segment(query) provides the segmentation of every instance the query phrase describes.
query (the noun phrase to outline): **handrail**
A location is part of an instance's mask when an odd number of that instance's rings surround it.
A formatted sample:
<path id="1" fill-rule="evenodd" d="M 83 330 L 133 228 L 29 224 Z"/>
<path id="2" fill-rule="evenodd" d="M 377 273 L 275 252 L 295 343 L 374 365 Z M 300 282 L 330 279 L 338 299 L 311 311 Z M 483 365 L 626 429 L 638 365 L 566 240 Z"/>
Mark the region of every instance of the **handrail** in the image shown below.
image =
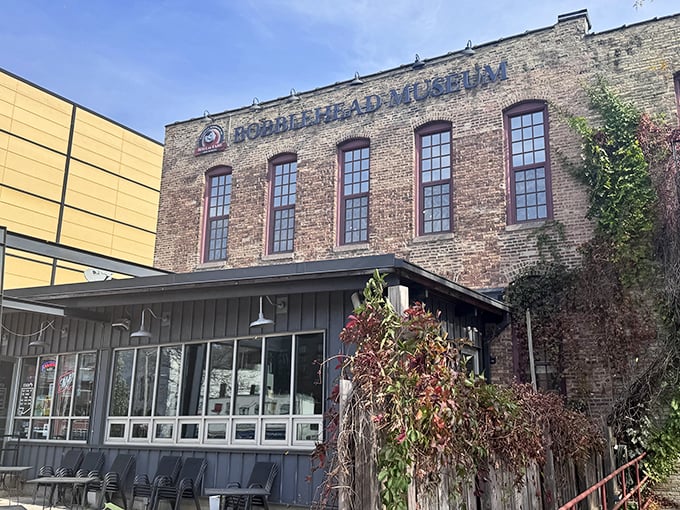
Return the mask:
<path id="1" fill-rule="evenodd" d="M 613 506 L 611 510 L 616 510 L 625 505 L 628 500 L 635 496 L 637 501 L 637 508 L 642 509 L 646 508 L 649 502 L 642 503 L 642 489 L 650 478 L 646 475 L 641 481 L 639 466 L 641 460 L 646 456 L 646 451 L 634 459 L 623 465 L 601 480 L 559 508 L 559 510 L 571 510 L 579 503 L 598 490 L 603 510 L 608 510 L 608 504 L 606 494 L 605 485 L 616 478 L 617 476 L 621 475 L 621 499 Z M 626 482 L 625 470 L 631 467 L 635 467 L 635 486 L 629 491 Z"/>

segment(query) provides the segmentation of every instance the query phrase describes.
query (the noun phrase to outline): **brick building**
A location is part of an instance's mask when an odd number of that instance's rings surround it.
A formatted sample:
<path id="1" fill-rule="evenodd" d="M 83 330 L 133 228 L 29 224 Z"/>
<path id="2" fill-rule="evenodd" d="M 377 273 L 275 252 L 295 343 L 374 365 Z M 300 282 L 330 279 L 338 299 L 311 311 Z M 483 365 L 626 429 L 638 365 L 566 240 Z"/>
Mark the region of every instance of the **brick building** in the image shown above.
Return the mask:
<path id="1" fill-rule="evenodd" d="M 507 321 L 508 307 L 496 298 L 519 271 L 539 258 L 536 236 L 563 227 L 565 239 L 559 246 L 565 260 L 577 262 L 579 245 L 590 238 L 593 226 L 585 219 L 586 191 L 569 173 L 567 162 L 580 158 L 580 141 L 567 124 L 568 115 L 591 116 L 584 87 L 602 75 L 616 91 L 642 108 L 677 120 L 680 61 L 680 14 L 592 35 L 586 12 L 560 15 L 556 25 L 313 90 L 194 119 L 167 125 L 154 265 L 177 274 L 12 291 L 9 298 L 38 301 L 62 308 L 65 315 L 52 320 L 48 350 L 36 354 L 22 338 L 9 338 L 4 352 L 17 361 L 15 384 L 25 390 L 12 404 L 14 429 L 29 436 L 22 444 L 23 463 L 34 466 L 39 455 L 57 458 L 65 448 L 105 448 L 109 453 L 135 451 L 139 472 L 152 471 L 164 448 L 208 459 L 205 487 L 246 479 L 254 460 L 273 460 L 283 467 L 271 499 L 286 505 L 309 505 L 320 478 L 304 481 L 315 440 L 323 436 L 323 408 L 336 376 L 330 367 L 315 368 L 314 362 L 343 350 L 337 337 L 359 291 L 374 268 L 387 274 L 394 303 L 423 300 L 428 308 L 442 311 L 443 326 L 452 338 L 468 337 L 474 364 L 494 378 L 509 378 L 513 370 L 510 341 L 493 336 Z M 92 396 L 91 407 L 74 395 L 73 415 L 53 403 L 48 385 L 71 363 L 77 382 Z M 6 319 L 12 331 L 35 332 L 45 319 L 40 313 L 12 313 Z M 83 355 L 97 361 L 96 373 L 85 378 L 78 362 Z"/>

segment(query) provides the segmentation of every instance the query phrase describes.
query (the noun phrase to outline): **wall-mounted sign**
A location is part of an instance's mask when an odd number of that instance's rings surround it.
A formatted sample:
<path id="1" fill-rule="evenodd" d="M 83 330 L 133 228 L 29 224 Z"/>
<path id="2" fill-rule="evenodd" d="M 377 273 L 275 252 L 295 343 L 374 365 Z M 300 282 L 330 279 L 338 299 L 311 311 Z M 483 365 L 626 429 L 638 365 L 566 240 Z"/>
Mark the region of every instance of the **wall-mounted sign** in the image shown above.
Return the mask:
<path id="1" fill-rule="evenodd" d="M 220 126 L 212 124 L 208 126 L 201 132 L 195 152 L 195 155 L 200 155 L 214 152 L 223 151 L 226 147 L 226 141 L 223 130 Z"/>
<path id="2" fill-rule="evenodd" d="M 236 143 L 312 126 L 348 119 L 354 116 L 359 116 L 378 111 L 382 106 L 395 107 L 459 92 L 470 90 L 507 79 L 507 63 L 503 60 L 495 69 L 489 65 L 478 66 L 472 71 L 455 72 L 447 75 L 407 84 L 403 88 L 391 89 L 388 93 L 368 95 L 361 99 L 356 99 L 349 104 L 337 103 L 288 115 L 236 127 L 233 133 L 233 142 Z"/>

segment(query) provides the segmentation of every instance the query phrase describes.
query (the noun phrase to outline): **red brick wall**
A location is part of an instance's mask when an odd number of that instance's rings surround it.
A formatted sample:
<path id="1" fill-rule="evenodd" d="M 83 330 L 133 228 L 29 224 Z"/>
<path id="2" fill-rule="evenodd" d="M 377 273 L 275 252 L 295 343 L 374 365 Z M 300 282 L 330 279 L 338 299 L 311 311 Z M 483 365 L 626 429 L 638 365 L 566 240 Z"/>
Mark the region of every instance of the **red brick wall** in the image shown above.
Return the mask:
<path id="1" fill-rule="evenodd" d="M 554 219 L 564 224 L 566 238 L 561 248 L 564 257 L 573 263 L 578 259 L 576 248 L 591 235 L 591 225 L 585 218 L 586 198 L 582 185 L 571 177 L 565 160 L 578 161 L 580 143 L 565 121 L 566 114 L 589 115 L 583 86 L 602 74 L 619 91 L 650 111 L 675 115 L 672 73 L 680 68 L 679 20 L 678 16 L 596 35 L 585 35 L 585 17 L 559 22 L 556 26 L 479 47 L 474 57 L 452 54 L 431 60 L 418 72 L 407 66 L 364 78 L 364 84 L 353 88 L 345 83 L 302 94 L 300 102 L 273 101 L 258 113 L 246 108 L 212 116 L 230 140 L 226 151 L 195 157 L 194 150 L 200 132 L 208 124 L 203 118 L 171 125 L 167 128 L 155 265 L 178 272 L 201 270 L 200 255 L 201 217 L 205 171 L 218 164 L 233 166 L 232 208 L 227 261 L 217 267 L 240 267 L 281 262 L 326 259 L 390 252 L 472 288 L 504 287 L 521 269 L 537 259 L 536 233 L 545 223 L 506 225 L 506 164 L 502 110 L 522 100 L 537 99 L 549 102 Z M 415 223 L 415 128 L 431 120 L 447 120 L 453 123 L 453 233 L 449 234 L 417 237 Z M 337 143 L 360 135 L 371 140 L 371 181 L 369 243 L 353 248 L 337 246 Z M 267 159 L 288 150 L 298 154 L 295 254 L 273 257 L 266 255 Z M 235 144 L 232 139 L 234 127 L 342 102 L 347 105 L 370 94 L 381 94 L 384 105 L 376 112 Z M 405 84 L 489 64 L 495 70 L 501 60 L 507 62 L 507 80 L 395 107 L 386 106 L 386 92 L 392 89 L 402 90 Z"/>

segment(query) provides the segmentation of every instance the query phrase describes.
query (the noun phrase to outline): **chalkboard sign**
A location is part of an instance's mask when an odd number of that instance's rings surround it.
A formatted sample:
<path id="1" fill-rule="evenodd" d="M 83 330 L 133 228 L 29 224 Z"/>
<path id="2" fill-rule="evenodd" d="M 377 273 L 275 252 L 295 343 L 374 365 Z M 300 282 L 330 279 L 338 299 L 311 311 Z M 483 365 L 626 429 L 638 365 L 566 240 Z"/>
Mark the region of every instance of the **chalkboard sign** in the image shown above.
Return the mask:
<path id="1" fill-rule="evenodd" d="M 22 385 L 19 397 L 18 410 L 18 416 L 30 416 L 32 408 L 33 388 L 33 382 L 27 382 Z"/>

